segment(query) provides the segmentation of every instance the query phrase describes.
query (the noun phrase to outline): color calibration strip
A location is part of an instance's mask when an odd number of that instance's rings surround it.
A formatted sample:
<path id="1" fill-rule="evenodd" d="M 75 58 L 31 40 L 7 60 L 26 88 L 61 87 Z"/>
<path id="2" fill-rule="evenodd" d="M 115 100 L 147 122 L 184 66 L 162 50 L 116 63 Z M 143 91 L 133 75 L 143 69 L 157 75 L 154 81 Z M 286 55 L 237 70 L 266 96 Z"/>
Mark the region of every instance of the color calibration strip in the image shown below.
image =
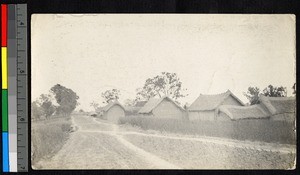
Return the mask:
<path id="1" fill-rule="evenodd" d="M 27 118 L 28 120 L 27 111 L 28 103 L 26 102 L 27 98 L 27 8 L 26 4 L 1 4 L 1 44 L 2 88 L 2 161 L 3 172 L 13 172 L 28 171 L 28 127 Z"/>
<path id="2" fill-rule="evenodd" d="M 7 24 L 8 20 L 7 15 L 7 5 L 5 4 L 1 4 L 1 55 L 2 75 L 2 153 L 3 151 L 2 158 L 3 172 L 9 172 L 9 147 L 8 126 L 8 73 L 8 69 L 7 64 L 8 66 L 7 59 Z"/>

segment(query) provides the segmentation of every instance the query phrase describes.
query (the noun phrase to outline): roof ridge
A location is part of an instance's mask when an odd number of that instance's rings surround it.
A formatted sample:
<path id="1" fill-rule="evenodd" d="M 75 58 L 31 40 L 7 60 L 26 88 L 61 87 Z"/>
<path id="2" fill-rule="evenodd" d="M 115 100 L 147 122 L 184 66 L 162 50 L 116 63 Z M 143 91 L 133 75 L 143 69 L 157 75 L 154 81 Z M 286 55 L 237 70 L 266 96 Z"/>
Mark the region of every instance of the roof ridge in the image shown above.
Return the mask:
<path id="1" fill-rule="evenodd" d="M 226 91 L 221 93 L 209 94 L 201 94 L 201 92 L 199 96 L 212 96 L 221 95 L 225 95 L 225 94 L 230 92 L 231 94 L 231 91 L 229 90 Z"/>
<path id="2" fill-rule="evenodd" d="M 268 100 L 293 100 L 297 98 L 295 96 L 285 97 L 272 97 L 261 94 L 260 94 L 259 98 L 265 99 Z"/>
<path id="3" fill-rule="evenodd" d="M 202 95 L 204 94 L 199 95 L 195 101 L 190 105 L 189 110 L 190 111 L 214 110 L 215 109 L 219 107 L 230 95 L 237 101 L 242 105 L 244 106 L 244 103 L 238 98 L 228 89 L 228 90 L 222 93 L 216 94 L 210 94 Z"/>
<path id="4" fill-rule="evenodd" d="M 260 94 L 259 99 L 262 105 L 264 105 L 271 114 L 273 115 L 281 113 L 286 113 L 290 111 L 288 110 L 292 110 L 291 109 L 284 107 L 284 109 L 280 106 L 284 106 L 284 104 L 289 105 L 293 105 L 294 111 L 296 108 L 296 98 L 294 97 L 271 97 L 263 95 L 261 95 Z M 281 111 L 286 111 L 284 112 L 279 112 Z M 283 104 L 280 104 L 281 103 Z"/>
<path id="5" fill-rule="evenodd" d="M 255 104 L 257 105 L 245 106 L 225 105 L 221 105 L 218 110 L 224 113 L 233 120 L 241 119 L 260 118 L 266 118 L 270 117 L 271 113 L 270 115 L 260 104 Z M 248 110 L 254 110 L 253 113 L 254 111 L 259 112 L 254 115 L 253 114 L 255 113 L 250 114 Z M 236 115 L 239 113 L 242 112 L 243 114 Z"/>
<path id="6" fill-rule="evenodd" d="M 164 96 L 160 98 L 150 98 L 147 102 L 139 111 L 139 113 L 148 113 L 152 111 L 154 109 L 165 99 L 167 99 L 173 103 L 178 107 L 183 110 L 184 110 L 184 109 L 169 97 L 168 96 Z"/>
<path id="7" fill-rule="evenodd" d="M 101 107 L 102 109 L 100 110 L 107 111 L 113 106 L 116 105 L 118 105 L 125 110 L 124 106 L 117 100 L 116 100 L 114 101 L 113 101 L 107 104 L 103 107 Z"/>

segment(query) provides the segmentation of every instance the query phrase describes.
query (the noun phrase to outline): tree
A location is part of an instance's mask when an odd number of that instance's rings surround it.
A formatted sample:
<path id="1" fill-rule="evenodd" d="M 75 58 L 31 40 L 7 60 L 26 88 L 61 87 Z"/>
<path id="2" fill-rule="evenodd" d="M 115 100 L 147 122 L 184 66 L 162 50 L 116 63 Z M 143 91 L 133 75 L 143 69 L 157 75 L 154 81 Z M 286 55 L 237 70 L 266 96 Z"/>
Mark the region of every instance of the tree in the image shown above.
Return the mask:
<path id="1" fill-rule="evenodd" d="M 270 85 L 264 89 L 262 94 L 266 96 L 273 97 L 285 97 L 287 96 L 287 92 L 285 87 L 282 86 L 278 87 L 277 87 Z"/>
<path id="2" fill-rule="evenodd" d="M 244 94 L 249 101 L 250 103 L 250 105 L 258 104 L 259 103 L 259 99 L 260 89 L 257 87 L 249 87 L 247 93 L 244 93 Z"/>
<path id="3" fill-rule="evenodd" d="M 31 104 L 31 115 L 33 120 L 39 120 L 40 118 L 43 114 L 43 112 L 40 106 L 38 101 L 33 101 Z"/>
<path id="4" fill-rule="evenodd" d="M 250 105 L 259 104 L 259 96 L 260 94 L 265 96 L 274 97 L 283 97 L 287 96 L 287 92 L 285 87 L 282 86 L 278 87 L 277 87 L 270 85 L 264 89 L 263 92 L 260 92 L 260 89 L 257 87 L 249 87 L 247 93 L 244 93 L 245 97 L 246 96 L 250 103 Z"/>
<path id="5" fill-rule="evenodd" d="M 96 112 L 98 108 L 99 110 L 100 105 L 97 103 L 93 101 L 94 102 L 90 103 L 90 106 L 94 108 L 94 109 Z"/>
<path id="6" fill-rule="evenodd" d="M 124 105 L 127 106 L 135 106 L 136 102 L 136 101 L 131 99 L 127 99 L 124 101 Z"/>
<path id="7" fill-rule="evenodd" d="M 296 94 L 296 83 L 295 82 L 292 88 L 293 90 L 293 94 Z"/>
<path id="8" fill-rule="evenodd" d="M 171 98 L 176 101 L 178 99 L 187 96 L 187 94 L 183 94 L 183 93 L 186 89 L 182 89 L 182 83 L 178 77 L 176 73 L 162 72 L 161 75 L 158 75 L 152 78 L 148 78 L 142 88 L 137 89 L 137 95 L 136 99 L 137 101 L 144 100 L 149 100 L 149 98 L 154 97 L 160 97 L 167 96 Z"/>
<path id="9" fill-rule="evenodd" d="M 102 103 L 109 103 L 113 101 L 118 100 L 120 95 L 120 91 L 116 89 L 110 89 L 112 90 L 107 90 L 101 94 L 101 97 L 104 98 L 104 102 Z"/>
<path id="10" fill-rule="evenodd" d="M 56 84 L 56 85 L 52 87 L 50 91 L 55 95 L 56 102 L 60 105 L 57 108 L 57 112 L 59 115 L 63 115 L 66 116 L 71 114 L 79 103 L 77 101 L 79 98 L 75 92 L 74 91 L 59 84 Z"/>
<path id="11" fill-rule="evenodd" d="M 38 102 L 41 109 L 42 113 L 46 118 L 47 119 L 55 112 L 56 108 L 53 104 L 51 98 L 52 97 L 48 94 L 41 94 L 39 98 L 39 101 Z"/>
<path id="12" fill-rule="evenodd" d="M 79 110 L 80 113 L 84 113 L 85 111 L 82 109 Z"/>

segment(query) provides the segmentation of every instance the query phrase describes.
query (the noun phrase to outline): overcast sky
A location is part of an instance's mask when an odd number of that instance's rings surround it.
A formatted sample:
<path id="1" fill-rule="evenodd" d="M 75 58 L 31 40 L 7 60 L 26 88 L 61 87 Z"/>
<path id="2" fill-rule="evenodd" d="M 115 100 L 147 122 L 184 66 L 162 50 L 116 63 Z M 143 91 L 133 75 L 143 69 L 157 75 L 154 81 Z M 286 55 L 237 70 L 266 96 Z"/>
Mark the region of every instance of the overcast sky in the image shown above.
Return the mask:
<path id="1" fill-rule="evenodd" d="M 201 94 L 210 94 L 221 93 L 229 89 L 243 101 L 248 102 L 243 94 L 249 86 L 256 86 L 262 89 L 268 85 L 283 86 L 287 87 L 288 96 L 292 95 L 292 87 L 295 81 L 295 17 L 291 15 L 177 15 L 102 14 L 94 15 L 74 15 L 34 14 L 32 18 L 31 28 L 32 60 L 32 100 L 36 99 L 41 93 L 48 93 L 51 87 L 58 83 L 70 88 L 78 94 L 80 105 L 77 109 L 91 109 L 89 105 L 93 100 L 102 104 L 101 92 L 113 88 L 121 89 L 121 102 L 128 98 L 135 99 L 135 89 L 143 86 L 146 79 L 157 75 L 164 71 L 177 73 L 189 96 L 179 101 L 191 103 Z"/>

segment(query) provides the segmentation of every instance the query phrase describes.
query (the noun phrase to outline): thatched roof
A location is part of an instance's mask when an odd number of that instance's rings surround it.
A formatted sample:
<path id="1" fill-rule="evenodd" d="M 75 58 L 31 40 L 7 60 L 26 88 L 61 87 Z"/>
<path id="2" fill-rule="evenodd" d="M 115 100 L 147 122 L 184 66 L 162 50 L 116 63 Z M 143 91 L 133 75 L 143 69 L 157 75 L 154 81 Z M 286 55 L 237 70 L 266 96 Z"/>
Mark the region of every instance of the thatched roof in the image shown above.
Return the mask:
<path id="1" fill-rule="evenodd" d="M 123 108 L 124 111 L 126 109 L 117 101 L 112 102 L 109 103 L 105 106 L 100 108 L 99 111 L 107 112 L 110 108 L 116 105 L 118 105 L 122 108 Z"/>
<path id="2" fill-rule="evenodd" d="M 133 106 L 125 106 L 125 110 L 126 114 L 131 115 L 137 114 L 142 107 L 148 102 L 146 101 L 139 101 Z"/>
<path id="3" fill-rule="evenodd" d="M 210 95 L 206 95 L 200 94 L 200 96 L 192 103 L 188 109 L 190 111 L 199 111 L 212 110 L 216 109 L 230 96 L 231 96 L 235 99 L 243 106 L 244 106 L 244 103 L 240 100 L 229 90 L 228 89 L 225 93 Z"/>
<path id="4" fill-rule="evenodd" d="M 269 118 L 270 116 L 270 114 L 266 111 L 262 105 L 243 106 L 227 105 L 222 105 L 219 107 L 219 111 L 225 113 L 231 120 L 248 119 L 260 119 Z"/>
<path id="5" fill-rule="evenodd" d="M 148 102 L 146 101 L 138 101 L 137 103 L 136 101 L 135 107 L 142 107 Z"/>
<path id="6" fill-rule="evenodd" d="M 263 95 L 261 95 L 259 99 L 261 104 L 263 104 L 268 110 L 272 115 L 278 114 L 289 113 L 295 113 L 296 105 L 296 98 L 294 97 L 267 97 Z"/>
<path id="7" fill-rule="evenodd" d="M 182 110 L 184 110 L 183 108 L 176 103 L 170 98 L 166 96 L 165 97 L 159 98 L 150 98 L 146 104 L 140 109 L 138 113 L 143 113 L 148 114 L 146 113 L 151 113 L 153 109 L 155 109 L 163 100 L 167 100 L 173 103 L 179 108 Z"/>
<path id="8" fill-rule="evenodd" d="M 128 114 L 137 114 L 138 112 L 142 107 L 129 106 L 125 106 L 125 112 Z"/>

